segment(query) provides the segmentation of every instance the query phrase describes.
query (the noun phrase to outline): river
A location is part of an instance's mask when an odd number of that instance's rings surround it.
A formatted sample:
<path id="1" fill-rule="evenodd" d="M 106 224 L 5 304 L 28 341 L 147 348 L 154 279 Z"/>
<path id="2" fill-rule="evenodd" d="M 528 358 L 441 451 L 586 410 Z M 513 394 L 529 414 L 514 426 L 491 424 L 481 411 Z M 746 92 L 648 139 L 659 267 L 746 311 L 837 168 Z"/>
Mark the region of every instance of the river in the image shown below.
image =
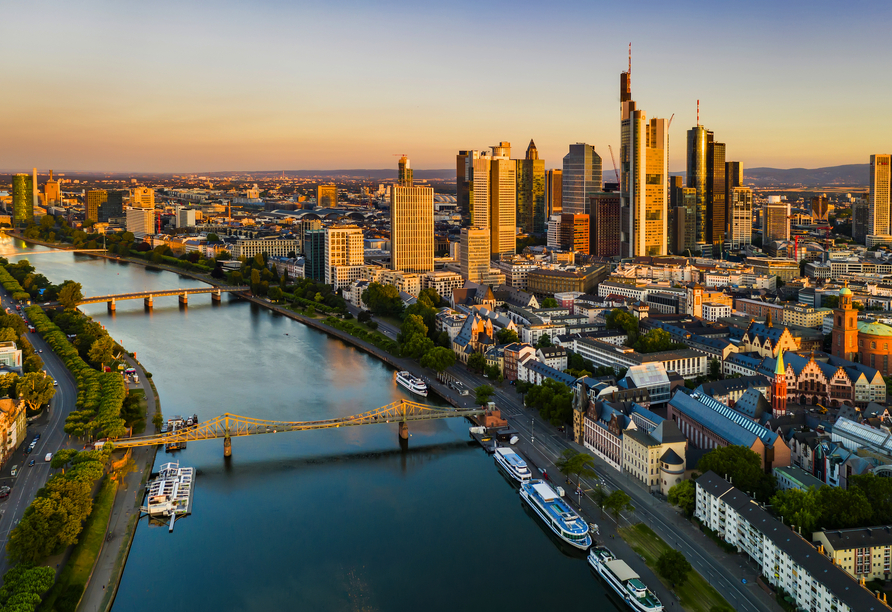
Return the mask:
<path id="1" fill-rule="evenodd" d="M 193 515 L 177 523 L 174 533 L 143 520 L 138 527 L 113 610 L 124 612 L 224 610 L 392 611 L 615 610 L 613 603 L 582 557 L 563 555 L 553 537 L 521 503 L 516 490 L 481 449 L 470 443 L 465 419 L 410 423 L 409 449 L 401 452 L 395 424 L 234 438 L 232 460 L 223 460 L 222 440 L 192 443 L 174 458 L 197 469 Z M 146 313 L 141 300 L 119 302 L 113 315 L 102 304 L 83 307 L 152 372 L 165 416 L 196 413 L 203 420 L 226 412 L 279 420 L 312 420 L 359 413 L 409 396 L 395 385 L 391 368 L 342 342 L 252 304 L 229 297 L 214 306 L 209 295 L 190 296 L 188 308 L 181 308 L 175 297 L 155 298 L 154 310 Z M 34 255 L 29 261 L 54 283 L 71 277 L 82 284 L 85 296 L 203 285 L 173 273 L 71 253 Z M 11 261 L 45 249 L 5 238 L 0 249 Z M 173 457 L 160 451 L 155 468 Z"/>

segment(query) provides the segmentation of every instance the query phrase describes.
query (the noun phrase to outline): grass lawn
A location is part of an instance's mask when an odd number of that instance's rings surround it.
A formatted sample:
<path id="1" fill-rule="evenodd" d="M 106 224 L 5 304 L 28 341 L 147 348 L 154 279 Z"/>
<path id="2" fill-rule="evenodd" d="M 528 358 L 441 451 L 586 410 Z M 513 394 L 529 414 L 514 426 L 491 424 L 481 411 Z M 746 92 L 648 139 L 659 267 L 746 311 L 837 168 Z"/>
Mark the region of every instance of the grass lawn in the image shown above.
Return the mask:
<path id="1" fill-rule="evenodd" d="M 714 607 L 724 606 L 729 610 L 733 609 L 729 603 L 694 569 L 689 573 L 688 578 L 683 586 L 675 590 L 681 604 L 685 609 L 694 612 L 708 612 Z M 662 553 L 673 549 L 668 545 L 646 525 L 639 523 L 631 527 L 620 528 L 619 532 L 621 536 L 645 561 L 648 566 L 659 576 L 656 569 L 656 561 Z M 660 578 L 667 588 L 671 588 L 670 584 Z"/>
<path id="2" fill-rule="evenodd" d="M 93 508 L 80 535 L 78 543 L 75 547 L 66 565 L 61 572 L 58 579 L 46 597 L 40 609 L 44 611 L 74 609 L 63 605 L 62 599 L 67 593 L 66 602 L 72 601 L 76 604 L 82 593 L 93 568 L 103 543 L 117 488 L 118 482 L 106 477 L 94 501 Z"/>

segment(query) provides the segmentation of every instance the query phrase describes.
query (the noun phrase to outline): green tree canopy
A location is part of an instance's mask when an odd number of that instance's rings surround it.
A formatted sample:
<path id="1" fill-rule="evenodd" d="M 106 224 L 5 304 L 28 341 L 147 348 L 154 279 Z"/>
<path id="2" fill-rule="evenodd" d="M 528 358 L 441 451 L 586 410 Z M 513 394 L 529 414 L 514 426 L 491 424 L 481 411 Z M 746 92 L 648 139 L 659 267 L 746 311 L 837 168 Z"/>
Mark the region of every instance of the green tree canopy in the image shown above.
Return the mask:
<path id="1" fill-rule="evenodd" d="M 618 526 L 621 512 L 634 512 L 634 507 L 631 503 L 631 497 L 626 493 L 620 489 L 616 489 L 606 498 L 604 506 L 613 516 Z"/>
<path id="2" fill-rule="evenodd" d="M 822 510 L 818 498 L 818 493 L 812 488 L 804 490 L 800 489 L 792 489 L 780 491 L 771 498 L 771 504 L 775 512 L 781 516 L 787 525 L 799 527 L 804 532 L 810 534 L 818 529 L 821 523 Z"/>
<path id="3" fill-rule="evenodd" d="M 660 575 L 677 587 L 682 585 L 686 582 L 688 575 L 693 569 L 691 565 L 687 560 L 682 553 L 676 550 L 670 550 L 661 554 L 657 561 L 657 570 Z"/>
<path id="4" fill-rule="evenodd" d="M 496 333 L 497 340 L 499 344 L 509 344 L 519 342 L 520 340 L 517 334 L 513 329 L 503 328 Z"/>
<path id="5" fill-rule="evenodd" d="M 115 341 L 110 336 L 106 335 L 102 335 L 95 340 L 90 347 L 88 357 L 94 364 L 98 364 L 101 370 L 107 364 L 111 364 L 114 358 Z"/>
<path id="6" fill-rule="evenodd" d="M 870 522 L 875 525 L 884 525 L 892 523 L 892 478 L 882 477 L 870 473 L 850 476 L 848 480 L 848 490 L 859 489 L 867 499 L 873 514 Z"/>
<path id="7" fill-rule="evenodd" d="M 696 508 L 696 484 L 691 480 L 684 480 L 671 487 L 668 493 L 668 502 L 673 505 L 681 508 L 688 517 L 692 516 Z"/>
<path id="8" fill-rule="evenodd" d="M 624 331 L 628 336 L 628 343 L 631 347 L 637 341 L 639 333 L 639 320 L 628 311 L 621 309 L 614 309 L 609 312 L 606 317 L 606 325 L 608 329 Z"/>
<path id="9" fill-rule="evenodd" d="M 16 386 L 16 393 L 27 405 L 28 409 L 32 411 L 36 411 L 43 405 L 48 404 L 55 394 L 55 390 L 51 378 L 40 373 L 27 373 L 21 378 Z"/>
<path id="10" fill-rule="evenodd" d="M 559 304 L 555 298 L 551 297 L 546 297 L 548 298 L 544 298 L 540 305 L 542 309 L 543 308 L 555 308 L 559 306 Z"/>
<path id="11" fill-rule="evenodd" d="M 774 490 L 773 478 L 763 472 L 759 455 L 745 446 L 729 445 L 729 446 L 716 448 L 706 453 L 698 463 L 698 470 L 702 473 L 712 470 L 721 477 L 730 479 L 735 487 L 764 501 L 770 497 Z"/>
<path id="12" fill-rule="evenodd" d="M 51 461 L 51 468 L 56 469 L 63 468 L 68 465 L 71 461 L 78 453 L 78 451 L 71 449 L 61 449 L 55 453 Z"/>
<path id="13" fill-rule="evenodd" d="M 525 404 L 539 410 L 541 416 L 556 426 L 570 422 L 572 417 L 572 388 L 551 379 L 545 379 L 541 385 L 533 385 L 529 387 L 521 387 L 526 390 Z"/>
<path id="14" fill-rule="evenodd" d="M 443 372 L 455 363 L 455 354 L 451 349 L 440 347 L 435 347 L 426 353 L 421 359 L 421 366 L 430 368 L 438 372 Z"/>
<path id="15" fill-rule="evenodd" d="M 486 366 L 486 359 L 483 353 L 475 352 L 468 357 L 467 366 L 469 370 L 477 372 L 483 372 Z"/>
<path id="16" fill-rule="evenodd" d="M 370 283 L 367 289 L 363 291 L 362 300 L 373 314 L 384 316 L 397 316 L 401 314 L 404 307 L 397 288 L 391 285 L 384 285 L 377 283 Z"/>
<path id="17" fill-rule="evenodd" d="M 493 387 L 489 385 L 482 385 L 475 388 L 475 403 L 482 406 L 483 405 L 490 401 L 495 391 Z"/>
<path id="18" fill-rule="evenodd" d="M 574 449 L 565 449 L 555 465 L 563 473 L 569 478 L 574 475 L 577 477 L 576 486 L 580 487 L 581 478 L 599 478 L 594 468 L 595 464 L 594 460 L 590 454 L 580 452 Z"/>
<path id="19" fill-rule="evenodd" d="M 60 289 L 58 293 L 57 300 L 63 307 L 66 310 L 72 310 L 76 307 L 78 302 L 83 299 L 82 287 L 81 284 L 73 281 L 65 281 Z"/>

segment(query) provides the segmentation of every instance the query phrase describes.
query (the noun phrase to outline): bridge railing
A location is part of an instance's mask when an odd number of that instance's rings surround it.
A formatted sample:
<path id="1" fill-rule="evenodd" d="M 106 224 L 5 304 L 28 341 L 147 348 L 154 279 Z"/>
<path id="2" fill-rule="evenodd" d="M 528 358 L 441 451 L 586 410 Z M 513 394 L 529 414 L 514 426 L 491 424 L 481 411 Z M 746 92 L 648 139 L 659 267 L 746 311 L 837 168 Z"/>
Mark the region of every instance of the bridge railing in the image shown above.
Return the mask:
<path id="1" fill-rule="evenodd" d="M 186 293 L 208 293 L 250 291 L 250 286 L 222 286 L 218 287 L 206 287 L 182 289 L 172 289 L 113 294 L 86 297 L 82 298 L 81 302 L 92 301 L 104 301 L 114 299 L 120 299 L 137 298 L 146 296 L 161 295 L 174 295 Z"/>

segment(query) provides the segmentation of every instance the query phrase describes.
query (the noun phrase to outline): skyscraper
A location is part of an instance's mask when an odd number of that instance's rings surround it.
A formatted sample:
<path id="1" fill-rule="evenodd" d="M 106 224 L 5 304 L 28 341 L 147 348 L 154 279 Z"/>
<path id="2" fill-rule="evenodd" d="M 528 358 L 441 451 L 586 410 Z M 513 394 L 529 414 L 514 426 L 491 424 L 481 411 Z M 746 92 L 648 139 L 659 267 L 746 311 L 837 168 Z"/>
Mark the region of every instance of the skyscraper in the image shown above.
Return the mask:
<path id="1" fill-rule="evenodd" d="M 890 178 L 892 155 L 886 154 L 876 154 L 870 156 L 869 199 L 869 235 L 887 235 L 892 234 L 892 228 L 890 228 Z"/>
<path id="2" fill-rule="evenodd" d="M 315 280 L 324 281 L 326 276 L 326 268 L 325 264 L 326 252 L 326 230 L 320 227 L 316 228 L 306 229 L 303 234 L 303 250 L 305 257 L 305 276 Z"/>
<path id="3" fill-rule="evenodd" d="M 317 208 L 333 208 L 337 206 L 337 189 L 336 185 L 330 184 L 325 185 L 318 185 L 316 191 L 316 204 Z"/>
<path id="4" fill-rule="evenodd" d="M 751 189 L 746 187 L 732 187 L 729 192 L 730 198 L 728 202 L 730 217 L 729 241 L 731 250 L 740 250 L 751 244 L 752 226 L 752 216 L 753 194 Z"/>
<path id="5" fill-rule="evenodd" d="M 60 181 L 53 178 L 53 171 L 49 170 L 49 178 L 45 184 L 44 195 L 46 206 L 57 205 L 61 203 L 61 190 Z"/>
<path id="6" fill-rule="evenodd" d="M 336 290 L 349 285 L 359 278 L 359 268 L 364 264 L 364 249 L 362 229 L 354 225 L 335 225 L 326 229 L 324 246 L 325 252 L 325 283 L 333 286 Z"/>
<path id="7" fill-rule="evenodd" d="M 434 266 L 434 189 L 428 186 L 413 186 L 412 181 L 412 172 L 409 166 L 409 161 L 405 156 L 400 159 L 399 168 L 400 183 L 392 187 L 390 212 L 391 218 L 391 268 L 409 273 L 420 273 L 432 271 Z"/>
<path id="8" fill-rule="evenodd" d="M 24 173 L 20 173 L 12 176 L 12 194 L 13 226 L 18 227 L 33 222 L 34 218 L 33 191 L 33 176 Z"/>
<path id="9" fill-rule="evenodd" d="M 602 159 L 595 151 L 595 147 L 584 143 L 571 144 L 568 153 L 563 159 L 561 213 L 584 214 L 589 196 L 602 191 Z"/>
<path id="10" fill-rule="evenodd" d="M 470 215 L 470 178 L 468 175 L 468 166 L 467 159 L 472 155 L 472 151 L 459 151 L 456 157 L 456 164 L 457 190 L 456 194 L 457 202 L 457 206 L 463 220 L 467 220 Z"/>
<path id="11" fill-rule="evenodd" d="M 725 192 L 726 214 L 727 225 L 726 230 L 729 234 L 731 231 L 731 190 L 735 187 L 743 187 L 743 167 L 742 162 L 732 161 L 725 161 Z"/>
<path id="12" fill-rule="evenodd" d="M 516 231 L 517 191 L 516 162 L 510 159 L 510 143 L 501 141 L 500 145 L 493 146 L 490 170 L 490 207 L 489 220 L 491 253 L 497 256 L 509 256 L 516 253 Z"/>
<path id="13" fill-rule="evenodd" d="M 132 189 L 130 197 L 131 199 L 131 206 L 145 208 L 154 208 L 155 204 L 154 199 L 154 190 L 151 188 L 140 186 Z"/>
<path id="14" fill-rule="evenodd" d="M 811 210 L 813 219 L 817 222 L 828 222 L 829 204 L 829 197 L 825 194 L 820 196 L 815 196 L 811 198 Z"/>
<path id="15" fill-rule="evenodd" d="M 708 224 L 706 192 L 707 174 L 707 129 L 699 124 L 687 131 L 687 187 L 695 189 L 696 242 L 700 244 L 707 244 L 707 228 Z"/>
<path id="16" fill-rule="evenodd" d="M 865 244 L 867 235 L 869 234 L 870 209 L 869 202 L 869 194 L 864 194 L 855 198 L 852 203 L 852 236 L 855 241 L 860 244 Z"/>
<path id="17" fill-rule="evenodd" d="M 546 172 L 546 218 L 562 213 L 563 173 L 561 169 L 551 169 Z"/>
<path id="18" fill-rule="evenodd" d="M 559 231 L 560 232 L 559 243 L 562 250 L 587 254 L 590 252 L 590 219 L 588 214 L 584 214 L 562 213 L 561 215 Z"/>
<path id="19" fill-rule="evenodd" d="M 789 202 L 781 200 L 781 196 L 774 195 L 768 196 L 768 200 L 763 207 L 763 249 L 767 247 L 770 242 L 790 239 L 790 214 L 791 208 Z"/>
<path id="20" fill-rule="evenodd" d="M 591 220 L 590 233 L 590 254 L 603 257 L 612 257 L 621 255 L 621 199 L 619 193 L 602 192 L 592 195 L 589 202 L 589 215 Z"/>
<path id="21" fill-rule="evenodd" d="M 476 150 L 464 151 L 465 167 L 465 179 L 468 185 L 468 218 L 471 226 L 489 228 L 490 201 L 490 175 L 491 157 L 485 152 L 481 153 Z"/>
<path id="22" fill-rule="evenodd" d="M 99 222 L 107 222 L 112 219 L 120 218 L 124 216 L 124 201 L 129 192 L 125 190 L 112 190 L 107 192 L 107 198 L 105 202 L 99 206 L 98 215 Z"/>
<path id="23" fill-rule="evenodd" d="M 98 190 L 91 190 L 87 192 L 86 203 L 85 220 L 99 221 L 99 212 L 100 206 L 106 202 L 108 198 L 108 192 L 102 188 Z"/>
<path id="24" fill-rule="evenodd" d="M 714 141 L 714 134 L 710 130 L 707 134 L 707 181 L 706 185 L 707 209 L 707 241 L 720 250 L 724 243 L 726 227 L 726 202 L 725 198 L 726 186 L 725 163 L 725 144 Z"/>
<path id="25" fill-rule="evenodd" d="M 473 282 L 480 282 L 489 272 L 490 253 L 489 240 L 489 228 L 473 226 L 462 228 L 460 240 L 460 263 L 461 275 L 467 280 Z"/>
<path id="26" fill-rule="evenodd" d="M 516 161 L 517 169 L 517 222 L 523 232 L 537 234 L 546 233 L 546 192 L 545 161 L 540 159 L 534 141 L 531 139 L 524 159 Z"/>
<path id="27" fill-rule="evenodd" d="M 413 171 L 410 166 L 409 159 L 403 154 L 398 163 L 398 184 L 404 186 L 411 186 L 414 184 L 413 177 Z"/>

